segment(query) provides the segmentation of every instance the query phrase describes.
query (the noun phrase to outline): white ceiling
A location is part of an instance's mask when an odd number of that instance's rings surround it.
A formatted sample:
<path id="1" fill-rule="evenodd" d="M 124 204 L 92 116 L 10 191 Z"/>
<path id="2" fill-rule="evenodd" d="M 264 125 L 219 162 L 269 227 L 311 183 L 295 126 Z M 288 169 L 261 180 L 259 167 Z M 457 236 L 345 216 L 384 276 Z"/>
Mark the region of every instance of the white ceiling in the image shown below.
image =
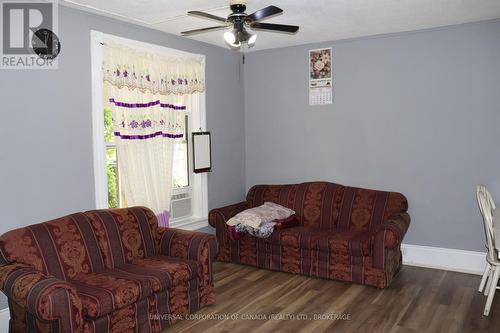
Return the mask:
<path id="1" fill-rule="evenodd" d="M 409 31 L 491 19 L 500 18 L 500 0 L 248 0 L 247 14 L 272 4 L 284 9 L 284 14 L 271 18 L 265 22 L 299 25 L 301 30 L 295 35 L 263 32 L 259 31 L 256 46 L 251 50 L 257 50 L 326 41 L 397 32 Z M 228 0 L 87 0 L 63 0 L 62 2 L 68 5 L 135 23 L 180 36 L 180 31 L 220 25 L 215 21 L 185 15 L 188 10 L 199 10 L 225 17 L 230 13 Z M 222 38 L 223 30 L 188 37 L 226 48 Z"/>

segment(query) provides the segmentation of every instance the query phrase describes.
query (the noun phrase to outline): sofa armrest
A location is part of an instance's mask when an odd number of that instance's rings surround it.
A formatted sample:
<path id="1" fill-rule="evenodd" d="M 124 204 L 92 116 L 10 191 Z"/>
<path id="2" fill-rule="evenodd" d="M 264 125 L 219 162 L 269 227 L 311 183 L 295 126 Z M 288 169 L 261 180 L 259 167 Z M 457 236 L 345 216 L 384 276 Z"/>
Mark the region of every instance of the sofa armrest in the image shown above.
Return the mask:
<path id="1" fill-rule="evenodd" d="M 409 227 L 410 223 L 410 218 L 409 214 L 405 212 L 406 213 L 399 213 L 390 217 L 390 218 L 385 221 L 374 230 L 375 238 L 378 236 L 383 239 L 384 246 L 389 249 L 395 248 L 401 244 L 404 237 Z M 380 237 L 383 235 L 385 237 Z"/>
<path id="2" fill-rule="evenodd" d="M 201 275 L 208 279 L 209 284 L 213 283 L 212 263 L 215 259 L 217 252 L 217 244 L 215 236 L 205 233 L 172 228 L 158 227 L 161 234 L 160 247 L 160 254 L 168 256 L 197 261 L 200 263 Z"/>
<path id="3" fill-rule="evenodd" d="M 209 213 L 209 220 L 208 218 L 209 223 L 212 227 L 216 227 L 216 222 L 219 220 L 225 223 L 232 217 L 248 208 L 248 203 L 245 201 L 239 203 L 219 208 L 213 209 Z"/>
<path id="4" fill-rule="evenodd" d="M 209 216 L 208 220 L 210 225 L 216 229 L 216 233 L 218 241 L 224 246 L 227 246 L 228 242 L 228 235 L 227 231 L 226 222 L 231 218 L 237 214 L 249 208 L 247 202 L 242 202 L 221 208 L 213 209 L 209 212 Z"/>
<path id="5" fill-rule="evenodd" d="M 0 288 L 10 300 L 15 303 L 28 312 L 41 320 L 48 321 L 57 321 L 61 332 L 82 332 L 83 328 L 83 318 L 81 301 L 75 289 L 67 282 L 54 277 L 45 275 L 41 272 L 24 265 L 14 263 L 0 266 Z"/>
<path id="6" fill-rule="evenodd" d="M 385 254 L 386 250 L 392 250 L 400 247 L 404 237 L 410 225 L 410 217 L 408 213 L 404 212 L 393 215 L 377 227 L 372 232 L 372 241 L 374 252 L 374 266 L 378 268 L 383 268 L 385 263 Z"/>

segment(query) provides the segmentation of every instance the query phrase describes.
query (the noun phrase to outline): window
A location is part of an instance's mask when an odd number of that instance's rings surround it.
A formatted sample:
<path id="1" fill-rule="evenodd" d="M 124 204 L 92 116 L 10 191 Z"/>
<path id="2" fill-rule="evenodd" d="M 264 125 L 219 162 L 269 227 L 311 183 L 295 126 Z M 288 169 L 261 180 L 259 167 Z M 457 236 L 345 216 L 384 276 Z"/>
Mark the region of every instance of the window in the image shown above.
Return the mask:
<path id="1" fill-rule="evenodd" d="M 120 180 L 118 168 L 118 159 L 116 145 L 114 141 L 112 114 L 112 109 L 109 107 L 104 107 L 104 138 L 106 150 L 106 170 L 108 194 L 107 196 L 109 208 L 114 208 L 125 207 L 123 196 L 121 192 Z M 175 143 L 174 148 L 174 160 L 172 180 L 174 190 L 172 200 L 171 211 L 176 209 L 174 202 L 184 199 L 189 198 L 190 187 L 189 176 L 193 169 L 190 165 L 188 140 L 189 136 L 188 125 L 190 116 L 186 115 L 184 123 L 184 138 Z M 178 214 L 175 212 L 173 213 L 179 217 L 183 217 L 189 214 Z M 183 211 L 188 211 L 184 207 Z"/>
<path id="2" fill-rule="evenodd" d="M 184 131 L 184 136 L 183 140 L 175 143 L 174 150 L 173 182 L 173 187 L 177 190 L 189 187 L 189 177 L 190 169 L 188 151 L 188 142 L 189 134 L 188 129 L 189 117 L 187 114 L 185 118 Z"/>
<path id="3" fill-rule="evenodd" d="M 119 176 L 118 169 L 117 153 L 116 146 L 113 139 L 113 135 L 112 112 L 111 108 L 107 107 L 104 110 L 104 127 L 105 131 L 104 135 L 106 151 L 106 172 L 107 178 L 108 200 L 108 208 L 115 208 L 122 207 L 120 197 L 121 197 Z"/>
<path id="4" fill-rule="evenodd" d="M 111 42 L 115 42 L 149 52 L 171 56 L 198 56 L 204 64 L 204 56 L 197 55 L 122 38 L 92 31 L 91 45 L 92 53 L 93 112 L 94 160 L 96 199 L 96 208 L 115 208 L 128 206 L 122 192 L 121 179 L 119 171 L 120 158 L 114 139 L 112 113 L 112 109 L 103 103 L 105 99 L 104 85 L 102 73 L 102 45 Z M 184 123 L 184 138 L 174 144 L 174 163 L 172 173 L 173 194 L 172 195 L 170 215 L 170 224 L 179 227 L 192 228 L 205 226 L 208 212 L 207 201 L 207 174 L 193 174 L 192 169 L 192 153 L 190 145 L 191 129 L 205 128 L 205 92 L 193 94 Z"/>

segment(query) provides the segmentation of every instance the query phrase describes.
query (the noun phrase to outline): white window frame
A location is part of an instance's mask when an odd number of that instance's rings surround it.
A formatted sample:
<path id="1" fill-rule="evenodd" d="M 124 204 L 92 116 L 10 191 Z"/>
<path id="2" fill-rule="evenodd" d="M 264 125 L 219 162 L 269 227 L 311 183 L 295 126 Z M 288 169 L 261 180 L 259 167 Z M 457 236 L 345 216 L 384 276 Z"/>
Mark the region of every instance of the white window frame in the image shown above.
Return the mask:
<path id="1" fill-rule="evenodd" d="M 92 113 L 93 145 L 95 194 L 95 205 L 96 209 L 108 208 L 108 195 L 106 165 L 106 145 L 104 139 L 104 117 L 102 65 L 103 56 L 102 51 L 103 43 L 112 41 L 117 43 L 168 56 L 178 56 L 199 57 L 205 69 L 205 55 L 186 52 L 147 43 L 137 41 L 103 33 L 99 31 L 91 30 L 91 35 Z M 173 194 L 190 192 L 192 216 L 170 220 L 170 226 L 188 229 L 196 229 L 208 226 L 208 201 L 207 174 L 193 174 L 192 169 L 192 156 L 191 133 L 199 128 L 206 128 L 206 95 L 203 91 L 200 95 L 200 117 L 189 117 L 188 142 L 188 154 L 190 166 L 189 179 L 190 183 L 189 187 L 174 190 Z"/>

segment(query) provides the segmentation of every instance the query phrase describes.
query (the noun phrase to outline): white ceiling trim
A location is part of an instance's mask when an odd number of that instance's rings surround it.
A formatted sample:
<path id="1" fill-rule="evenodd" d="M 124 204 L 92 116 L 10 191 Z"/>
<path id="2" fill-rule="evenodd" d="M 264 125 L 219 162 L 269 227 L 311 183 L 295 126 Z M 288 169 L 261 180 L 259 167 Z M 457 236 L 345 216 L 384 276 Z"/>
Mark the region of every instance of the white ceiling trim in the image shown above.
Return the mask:
<path id="1" fill-rule="evenodd" d="M 186 14 L 179 15 L 168 18 L 157 22 L 151 23 L 152 26 L 157 25 L 168 22 L 178 20 L 180 19 L 189 17 L 189 16 L 186 11 Z M 200 10 L 208 13 L 212 13 L 218 11 L 225 10 L 229 11 L 229 6 L 219 6 L 221 7 L 217 7 L 209 9 L 202 10 Z"/>
<path id="2" fill-rule="evenodd" d="M 78 3 L 71 0 L 63 0 L 60 4 L 68 7 L 83 10 L 92 13 L 105 16 L 122 20 L 127 21 L 131 21 L 143 25 L 148 26 L 148 23 L 139 19 L 129 16 L 122 15 L 109 11 L 91 6 Z"/>
<path id="3" fill-rule="evenodd" d="M 154 22 L 149 22 L 129 16 L 119 14 L 103 9 L 88 5 L 82 4 L 72 0 L 62 0 L 61 4 L 69 7 L 82 10 L 96 14 L 119 19 L 122 20 L 135 22 L 145 26 L 153 26 L 168 22 L 177 20 L 189 17 L 187 13 L 180 15 L 173 16 L 171 17 Z M 218 11 L 225 10 L 229 11 L 229 6 L 220 6 L 207 9 L 200 10 L 209 13 Z"/>

